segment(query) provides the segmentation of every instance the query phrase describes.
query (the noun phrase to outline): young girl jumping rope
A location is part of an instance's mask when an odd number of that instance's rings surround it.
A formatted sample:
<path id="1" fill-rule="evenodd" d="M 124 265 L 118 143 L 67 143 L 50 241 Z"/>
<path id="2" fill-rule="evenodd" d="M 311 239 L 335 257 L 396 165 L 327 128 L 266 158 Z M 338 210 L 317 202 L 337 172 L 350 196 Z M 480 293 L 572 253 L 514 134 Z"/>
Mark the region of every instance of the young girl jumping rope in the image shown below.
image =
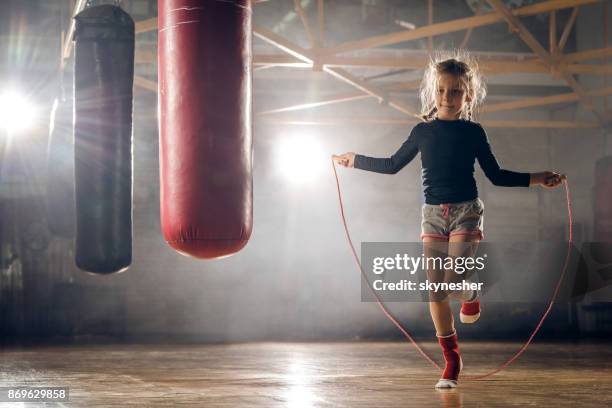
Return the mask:
<path id="1" fill-rule="evenodd" d="M 486 95 L 485 87 L 475 62 L 466 56 L 436 61 L 432 60 L 426 70 L 420 89 L 422 123 L 415 126 L 407 139 L 390 158 L 375 158 L 350 152 L 332 156 L 335 162 L 346 167 L 388 174 L 395 174 L 409 163 L 420 151 L 422 170 L 422 184 L 425 203 L 422 208 L 421 238 L 425 246 L 448 243 L 448 256 L 457 255 L 450 244 L 469 245 L 474 248 L 483 237 L 483 221 L 484 205 L 478 194 L 474 173 L 474 161 L 478 161 L 487 178 L 496 186 L 515 187 L 527 187 L 537 185 L 552 188 L 561 184 L 563 176 L 554 172 L 522 173 L 501 169 L 492 151 L 486 133 L 480 124 L 473 121 L 474 112 Z M 430 311 L 438 340 L 443 352 L 445 368 L 435 388 L 456 388 L 462 364 L 449 297 L 462 301 L 460 319 L 462 323 L 475 323 L 480 316 L 480 302 L 476 291 L 448 294 L 430 293 L 429 300 Z M 449 280 L 448 271 L 427 271 L 429 277 L 437 281 Z"/>

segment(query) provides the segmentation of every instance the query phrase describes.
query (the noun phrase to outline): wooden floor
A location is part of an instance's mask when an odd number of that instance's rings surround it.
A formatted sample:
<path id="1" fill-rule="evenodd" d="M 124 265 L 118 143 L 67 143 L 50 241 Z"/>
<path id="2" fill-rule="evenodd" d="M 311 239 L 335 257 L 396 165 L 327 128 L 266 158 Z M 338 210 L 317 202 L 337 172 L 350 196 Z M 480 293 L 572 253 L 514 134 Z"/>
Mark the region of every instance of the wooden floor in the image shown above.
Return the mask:
<path id="1" fill-rule="evenodd" d="M 259 343 L 228 345 L 182 346 L 167 345 L 161 346 L 79 346 L 17 349 L 2 349 L 0 356 L 0 386 L 70 386 L 70 402 L 45 406 L 83 407 L 170 406 L 229 407 L 513 407 L 535 406 L 550 407 L 597 407 L 612 406 L 612 346 L 608 344 L 554 344 L 535 343 L 511 368 L 484 381 L 462 381 L 459 389 L 443 392 L 434 390 L 433 386 L 439 375 L 406 343 L 359 342 L 355 343 Z M 516 343 L 487 343 L 465 342 L 461 344 L 466 374 L 479 374 L 496 366 L 520 346 Z M 18 404 L 0 403 L 0 407 L 32 407 L 43 405 L 30 403 Z M 429 343 L 426 349 L 437 354 L 436 345 Z"/>

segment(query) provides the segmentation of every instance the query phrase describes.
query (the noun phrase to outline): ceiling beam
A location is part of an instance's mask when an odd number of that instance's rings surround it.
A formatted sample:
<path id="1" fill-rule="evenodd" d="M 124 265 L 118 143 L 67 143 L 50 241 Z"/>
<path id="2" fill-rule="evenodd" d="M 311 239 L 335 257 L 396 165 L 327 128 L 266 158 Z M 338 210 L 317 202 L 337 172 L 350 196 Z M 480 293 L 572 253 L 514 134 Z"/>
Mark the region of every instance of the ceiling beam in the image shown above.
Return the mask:
<path id="1" fill-rule="evenodd" d="M 557 28 L 556 11 L 551 11 L 549 15 L 549 50 L 550 54 L 555 55 L 557 52 L 557 41 L 556 36 Z"/>
<path id="2" fill-rule="evenodd" d="M 604 48 L 584 51 L 567 54 L 560 56 L 560 62 L 566 63 L 605 58 L 612 55 L 612 48 Z M 554 5 L 553 10 L 569 7 L 566 0 L 557 0 L 540 3 L 512 10 L 512 13 L 519 15 L 528 15 L 535 14 L 549 10 Z M 158 26 L 158 18 L 153 18 L 136 22 L 136 33 L 141 33 L 156 30 Z M 333 53 L 330 48 L 321 48 L 317 54 L 317 58 L 324 64 Z M 429 35 L 429 31 L 419 34 L 419 30 L 430 29 L 427 27 L 423 27 L 407 32 L 399 33 L 404 35 L 417 33 L 417 38 L 421 38 Z M 569 31 L 571 28 L 568 21 L 561 39 L 559 49 L 564 47 L 563 38 L 569 36 Z M 572 2 L 568 2 L 574 5 L 595 3 L 601 0 L 575 0 Z M 406 67 L 410 65 L 406 63 L 396 63 L 388 65 L 380 65 L 387 67 Z M 441 24 L 455 24 L 465 19 L 459 19 L 448 22 L 431 25 L 438 26 Z M 322 27 L 322 0 L 320 0 L 319 23 Z M 574 7 L 570 20 L 575 19 L 578 11 L 578 7 Z M 291 66 L 291 61 L 284 60 L 278 65 Z M 519 62 L 521 63 L 537 61 L 537 57 Z M 473 25 L 468 25 L 462 28 L 457 28 L 457 30 L 465 28 L 469 29 L 476 27 Z M 443 34 L 445 31 L 439 26 L 437 34 Z M 496 17 L 490 24 L 497 22 L 502 18 Z M 474 16 L 467 19 L 471 19 L 485 16 Z M 153 62 L 144 60 L 144 58 L 139 59 L 143 62 Z M 352 65 L 350 64 L 343 64 L 344 67 Z M 489 13 L 489 19 L 491 19 L 490 14 L 497 14 L 495 13 Z M 323 33 L 320 28 L 320 35 Z"/>
<path id="3" fill-rule="evenodd" d="M 473 31 L 473 27 L 469 27 L 471 28 L 468 28 L 461 43 L 459 47 L 459 49 L 465 49 L 467 45 Z M 476 12 L 475 11 L 475 16 L 480 16 L 482 12 L 482 8 L 484 4 L 484 0 L 480 0 L 478 4 Z"/>
<path id="4" fill-rule="evenodd" d="M 336 68 L 324 67 L 325 72 L 326 72 L 340 80 L 373 97 L 377 98 L 378 102 L 382 103 L 387 97 L 385 92 L 352 75 L 343 69 L 341 68 Z"/>
<path id="5" fill-rule="evenodd" d="M 503 19 L 497 12 L 491 12 L 478 16 L 473 16 L 425 26 L 409 31 L 405 31 L 367 38 L 360 40 L 347 42 L 336 46 L 322 49 L 322 55 L 332 55 L 364 49 L 384 46 L 457 31 L 489 25 L 503 21 Z M 597 3 L 602 0 L 550 0 L 523 7 L 514 9 L 511 12 L 513 16 L 519 17 L 544 13 L 577 6 Z"/>
<path id="6" fill-rule="evenodd" d="M 412 69 L 417 70 L 422 69 L 427 65 L 426 56 L 409 58 L 368 58 L 346 57 L 329 57 L 319 60 L 321 64 L 329 67 L 348 68 L 381 68 Z M 528 61 L 484 60 L 480 61 L 479 65 L 482 72 L 489 76 L 510 73 L 524 73 L 543 74 L 551 72 L 549 68 L 537 60 L 533 59 Z M 280 54 L 263 54 L 253 56 L 253 65 L 256 70 L 273 67 L 312 68 L 314 63 L 303 62 L 291 56 Z M 573 74 L 606 75 L 612 74 L 612 66 L 603 64 L 561 64 L 560 66 L 567 72 Z M 135 64 L 157 64 L 157 56 L 155 52 L 150 50 L 136 50 L 135 57 Z"/>
<path id="7" fill-rule="evenodd" d="M 368 48 L 379 47 L 432 36 L 489 25 L 503 21 L 497 13 L 493 12 L 480 15 L 433 24 L 409 31 L 405 31 L 349 42 L 333 47 L 321 49 L 321 55 L 331 55 Z M 539 14 L 572 7 L 597 3 L 602 0 L 550 0 L 511 10 L 513 14 L 518 17 Z M 158 25 L 157 17 L 136 22 L 136 34 L 157 30 Z M 323 0 L 319 0 L 318 18 L 319 22 L 319 37 L 323 36 Z"/>
<path id="8" fill-rule="evenodd" d="M 378 99 L 379 103 L 385 103 L 390 107 L 403 113 L 410 116 L 417 116 L 413 111 L 399 100 L 388 98 L 385 92 L 377 88 L 354 76 L 341 68 L 327 66 L 323 66 L 324 71 L 350 85 Z M 253 26 L 253 34 L 259 38 L 280 49 L 303 62 L 314 66 L 315 62 L 314 58 L 309 51 L 262 27 L 258 26 Z"/>
<path id="9" fill-rule="evenodd" d="M 561 57 L 561 61 L 567 63 L 572 62 L 576 62 L 589 60 L 602 59 L 607 57 L 612 56 L 612 47 L 604 47 L 604 48 L 588 50 L 565 54 Z"/>
<path id="10" fill-rule="evenodd" d="M 569 19 L 565 26 L 557 47 L 559 54 L 563 51 L 575 22 L 579 11 L 579 7 L 574 7 L 571 14 Z"/>
<path id="11" fill-rule="evenodd" d="M 352 67 L 375 68 L 399 68 L 424 69 L 427 63 L 427 56 L 420 56 L 397 58 L 363 57 L 351 57 L 335 56 L 316 59 L 319 64 L 330 66 L 348 68 Z M 488 74 L 515 72 L 520 73 L 547 73 L 551 70 L 544 64 L 536 59 L 522 60 L 505 60 L 483 59 L 479 61 L 479 68 Z M 266 66 L 275 65 L 281 67 L 309 68 L 310 64 L 285 55 L 277 54 L 262 54 L 254 56 L 253 61 L 254 66 Z M 580 64 L 563 65 L 568 72 L 575 73 L 589 73 L 595 75 L 609 74 L 611 67 L 606 65 Z"/>
<path id="12" fill-rule="evenodd" d="M 325 66 L 324 71 L 336 77 L 341 80 L 350 84 L 368 94 L 378 99 L 378 102 L 382 104 L 385 103 L 390 107 L 405 114 L 406 115 L 416 117 L 417 115 L 414 110 L 399 100 L 394 98 L 390 98 L 385 90 L 381 89 L 356 78 L 341 68 L 333 68 Z"/>
<path id="13" fill-rule="evenodd" d="M 549 54 L 515 15 L 499 0 L 486 0 L 493 8 L 508 24 L 511 28 L 539 57 L 543 61 L 548 65 L 552 73 L 556 73 L 565 80 L 578 96 L 583 106 L 595 115 L 601 126 L 605 126 L 605 121 L 602 115 L 596 111 L 591 100 L 585 93 L 581 85 L 575 80 L 573 76 L 560 66 L 557 63 L 553 57 Z"/>
<path id="14" fill-rule="evenodd" d="M 316 57 L 322 62 L 345 67 L 354 66 L 408 67 L 422 68 L 427 60 L 427 54 L 422 52 L 424 50 L 405 50 L 418 52 L 413 56 L 396 58 L 390 57 L 356 57 L 336 56 Z M 612 47 L 603 47 L 605 48 L 594 49 L 559 55 L 559 62 L 568 64 L 572 62 L 580 62 L 592 60 L 604 59 L 608 57 L 612 57 Z M 525 64 L 535 66 L 543 66 L 537 55 L 513 57 L 509 58 L 491 57 L 485 54 L 479 55 L 478 51 L 472 54 L 478 59 L 480 64 L 493 63 L 498 62 L 502 64 L 511 63 Z M 297 61 L 284 54 L 262 54 L 253 56 L 255 65 L 270 65 L 276 63 L 280 66 L 285 65 L 290 65 Z M 136 51 L 137 62 L 142 63 L 149 63 L 156 62 L 156 47 L 145 47 L 140 45 Z M 382 61 L 379 63 L 374 63 L 370 61 Z M 411 62 L 409 61 L 421 61 L 419 62 Z M 334 63 L 339 61 L 341 64 Z M 526 72 L 533 72 L 529 70 Z"/>
<path id="15" fill-rule="evenodd" d="M 578 97 L 574 92 L 543 97 L 528 98 L 519 100 L 492 104 L 486 104 L 480 109 L 480 113 L 487 113 L 512 110 L 561 103 L 570 102 L 574 102 L 578 100 Z"/>
<path id="16" fill-rule="evenodd" d="M 262 40 L 292 56 L 302 62 L 310 65 L 314 65 L 314 58 L 311 54 L 311 51 L 305 49 L 296 44 L 295 44 L 271 31 L 263 27 L 253 24 L 253 35 Z"/>
<path id="17" fill-rule="evenodd" d="M 269 116 L 256 118 L 256 121 L 267 124 L 280 125 L 316 125 L 323 126 L 372 125 L 387 125 L 396 126 L 413 125 L 419 123 L 418 119 L 396 118 L 356 118 L 352 117 L 332 118 L 320 118 L 316 119 L 289 117 L 283 118 Z M 488 128 L 545 128 L 568 129 L 596 129 L 601 126 L 596 122 L 557 121 L 537 120 L 528 121 L 522 120 L 483 120 L 480 123 Z"/>
<path id="18" fill-rule="evenodd" d="M 152 31 L 156 31 L 158 28 L 158 20 L 157 16 L 149 19 L 138 21 L 135 24 L 135 33 L 137 34 L 144 33 Z"/>
<path id="19" fill-rule="evenodd" d="M 318 0 L 317 15 L 318 31 L 317 44 L 317 48 L 324 47 L 325 41 L 325 23 L 324 4 L 324 0 Z"/>
<path id="20" fill-rule="evenodd" d="M 496 104 L 483 108 L 483 112 L 489 112 L 580 100 L 586 107 L 590 101 L 586 96 L 591 96 L 592 92 L 586 93 L 569 73 L 573 72 L 597 74 L 612 73 L 612 67 L 572 64 L 566 63 L 589 59 L 604 58 L 612 53 L 612 49 L 591 50 L 560 56 L 558 60 L 546 52 L 515 16 L 528 15 L 567 7 L 571 5 L 596 3 L 600 0 L 575 0 L 571 2 L 563 0 L 555 0 L 535 4 L 503 13 L 497 7 L 495 12 L 480 17 L 492 18 L 491 14 L 497 15 L 495 22 L 505 19 L 534 51 L 539 58 L 513 62 L 502 60 L 484 60 L 480 63 L 484 72 L 548 72 L 552 70 L 560 71 L 563 77 L 574 90 L 574 93 Z M 403 103 L 394 99 L 389 99 L 386 89 L 375 86 L 354 76 L 342 68 L 348 66 L 377 67 L 405 67 L 417 69 L 423 68 L 427 62 L 426 57 L 418 58 L 360 58 L 338 57 L 327 55 L 329 49 L 322 51 L 328 56 L 321 57 L 262 27 L 256 27 L 252 30 L 255 36 L 282 50 L 291 56 L 255 56 L 254 64 L 312 67 L 319 64 L 328 73 L 365 93 L 348 95 L 328 100 L 276 109 L 263 113 L 275 113 L 308 108 L 372 97 L 407 115 L 415 117 L 415 113 Z M 299 0 L 295 0 L 296 10 L 301 17 L 312 45 L 317 42 L 313 35 Z M 136 23 L 137 32 L 147 32 L 157 28 L 157 17 Z M 135 84 L 151 90 L 157 90 L 157 84 L 153 81 L 137 76 Z M 579 7 L 574 7 L 570 20 L 566 26 L 558 44 L 563 46 L 576 14 Z M 430 29 L 441 24 L 464 22 L 466 18 L 444 23 L 435 24 L 405 33 L 412 34 L 418 30 Z M 554 17 L 551 17 L 551 43 L 557 45 L 553 33 Z M 319 0 L 319 28 L 321 28 L 322 0 Z M 502 4 L 497 0 L 489 0 L 490 4 Z M 477 24 L 467 28 L 483 25 L 481 20 Z M 151 53 L 142 59 L 152 58 Z"/>
<path id="21" fill-rule="evenodd" d="M 158 92 L 158 83 L 155 81 L 136 75 L 134 77 L 134 85 L 141 87 L 141 88 L 149 90 L 154 92 Z"/>
<path id="22" fill-rule="evenodd" d="M 294 0 L 295 9 L 301 20 L 307 35 L 311 48 L 316 48 L 316 40 L 312 32 L 308 18 L 308 17 L 303 8 L 300 0 Z"/>
<path id="23" fill-rule="evenodd" d="M 603 75 L 612 74 L 612 66 L 603 64 L 599 65 L 581 64 L 569 64 L 567 65 L 561 64 L 560 67 L 564 70 L 570 73 L 577 74 L 584 74 Z"/>
<path id="24" fill-rule="evenodd" d="M 499 103 L 485 104 L 478 112 L 485 113 L 514 110 L 532 107 L 549 105 L 563 103 L 569 103 L 579 101 L 578 95 L 572 92 L 541 97 L 534 97 Z M 302 110 L 365 99 L 372 96 L 361 93 L 349 93 L 345 94 L 338 94 L 319 101 L 293 105 L 263 111 L 258 113 L 258 115 L 267 115 Z M 392 84 L 380 87 L 386 91 L 396 91 L 404 89 L 417 89 L 419 85 L 419 81 L 412 81 L 414 82 Z M 587 91 L 587 95 L 595 97 L 612 95 L 612 86 L 606 88 Z"/>
<path id="25" fill-rule="evenodd" d="M 279 108 L 271 109 L 264 111 L 258 113 L 258 115 L 266 115 L 287 112 L 301 110 L 310 109 L 318 107 L 347 102 L 358 100 L 366 99 L 371 97 L 371 95 L 362 93 L 354 93 L 339 95 L 320 101 L 309 103 L 300 104 Z"/>
<path id="26" fill-rule="evenodd" d="M 302 110 L 342 103 L 365 99 L 372 97 L 370 94 L 358 93 L 347 93 L 343 94 L 338 94 L 319 101 L 282 107 L 259 112 L 258 115 L 265 115 L 285 112 Z M 420 81 L 405 82 L 383 85 L 379 88 L 387 92 L 408 89 L 414 89 L 418 88 Z"/>
<path id="27" fill-rule="evenodd" d="M 573 92 L 560 94 L 543 97 L 528 98 L 514 101 L 484 105 L 479 112 L 486 113 L 518 109 L 539 106 L 579 101 L 579 96 Z M 600 89 L 585 92 L 589 96 L 604 96 L 612 94 L 612 87 Z"/>

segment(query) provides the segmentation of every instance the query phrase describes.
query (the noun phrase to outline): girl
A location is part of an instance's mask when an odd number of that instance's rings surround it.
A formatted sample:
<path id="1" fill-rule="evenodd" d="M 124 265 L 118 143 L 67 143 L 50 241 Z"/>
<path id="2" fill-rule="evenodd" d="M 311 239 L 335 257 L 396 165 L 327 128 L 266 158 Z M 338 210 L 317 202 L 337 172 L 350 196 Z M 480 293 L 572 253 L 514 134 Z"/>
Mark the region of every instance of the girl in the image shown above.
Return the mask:
<path id="1" fill-rule="evenodd" d="M 474 161 L 478 161 L 486 176 L 494 185 L 510 187 L 526 187 L 539 185 L 551 188 L 559 185 L 564 176 L 554 172 L 522 173 L 501 169 L 491 149 L 486 133 L 479 123 L 472 121 L 476 107 L 482 102 L 486 93 L 484 85 L 475 63 L 468 58 L 456 58 L 431 61 L 425 72 L 420 91 L 423 122 L 415 126 L 407 139 L 395 154 L 388 158 L 375 158 L 350 152 L 332 156 L 335 162 L 346 167 L 389 174 L 395 174 L 410 162 L 420 151 L 422 170 L 422 183 L 425 203 L 422 208 L 422 239 L 427 252 L 428 246 L 439 248 L 440 243 L 471 245 L 473 249 L 483 237 L 483 218 L 484 204 L 478 197 L 476 182 L 474 178 Z M 445 369 L 435 388 L 455 388 L 462 365 L 453 318 L 447 294 L 430 293 L 429 302 L 432 319 L 445 361 Z M 466 293 L 451 293 L 451 297 L 462 301 L 460 319 L 462 323 L 474 323 L 480 317 L 480 304 L 477 291 Z M 427 271 L 429 279 L 439 281 L 449 280 L 449 271 Z M 447 245 L 448 256 L 457 255 L 452 245 Z"/>

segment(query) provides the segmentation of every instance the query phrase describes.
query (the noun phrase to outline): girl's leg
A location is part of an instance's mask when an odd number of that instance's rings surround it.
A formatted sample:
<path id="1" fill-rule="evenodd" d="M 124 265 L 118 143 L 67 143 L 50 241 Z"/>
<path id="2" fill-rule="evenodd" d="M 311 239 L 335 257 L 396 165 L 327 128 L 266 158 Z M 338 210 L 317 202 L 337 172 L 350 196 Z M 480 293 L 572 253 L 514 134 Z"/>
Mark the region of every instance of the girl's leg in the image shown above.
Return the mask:
<path id="1" fill-rule="evenodd" d="M 480 240 L 480 236 L 476 234 L 456 234 L 450 236 L 449 242 L 448 253 L 449 257 L 474 257 L 476 253 Z M 458 283 L 465 279 L 466 280 L 474 273 L 467 271 L 462 274 L 458 274 L 451 270 L 446 270 L 445 279 L 448 282 L 456 282 Z M 470 300 L 472 293 L 465 293 L 461 291 L 450 293 L 449 297 L 454 300 L 457 300 L 462 302 Z"/>
<path id="2" fill-rule="evenodd" d="M 430 312 L 433 321 L 437 336 L 447 336 L 455 332 L 453 317 L 448 297 L 441 294 L 430 294 L 430 300 L 429 304 Z M 425 257 L 444 256 L 441 252 L 447 253 L 448 249 L 445 239 L 430 237 L 423 237 Z M 444 282 L 444 270 L 427 270 L 428 280 L 435 282 Z"/>
<path id="3" fill-rule="evenodd" d="M 448 296 L 446 292 L 438 293 L 430 292 L 430 311 L 435 328 L 438 341 L 442 349 L 445 362 L 445 366 L 440 379 L 435 386 L 437 388 L 453 388 L 457 386 L 457 382 L 462 366 L 461 356 L 458 345 L 458 339 Z M 426 257 L 447 257 L 449 250 L 449 244 L 444 240 L 428 237 L 424 237 L 424 251 Z M 447 280 L 448 271 L 433 269 L 428 269 L 427 274 L 429 280 L 435 282 L 443 282 Z"/>
<path id="4" fill-rule="evenodd" d="M 457 234 L 450 237 L 448 255 L 454 257 L 474 257 L 476 253 L 480 240 L 480 235 L 476 234 L 466 235 Z M 477 297 L 478 292 L 472 291 L 460 291 L 451 295 L 452 298 L 462 301 L 460 317 L 461 323 L 474 323 L 480 318 L 480 303 Z M 466 272 L 460 275 L 450 271 L 450 277 L 447 270 L 447 279 L 458 282 L 467 279 L 472 275 Z"/>
<path id="5" fill-rule="evenodd" d="M 455 332 L 453 315 L 451 309 L 449 300 L 435 301 L 430 301 L 429 303 L 431 316 L 435 327 L 437 337 L 445 336 L 449 335 Z"/>

